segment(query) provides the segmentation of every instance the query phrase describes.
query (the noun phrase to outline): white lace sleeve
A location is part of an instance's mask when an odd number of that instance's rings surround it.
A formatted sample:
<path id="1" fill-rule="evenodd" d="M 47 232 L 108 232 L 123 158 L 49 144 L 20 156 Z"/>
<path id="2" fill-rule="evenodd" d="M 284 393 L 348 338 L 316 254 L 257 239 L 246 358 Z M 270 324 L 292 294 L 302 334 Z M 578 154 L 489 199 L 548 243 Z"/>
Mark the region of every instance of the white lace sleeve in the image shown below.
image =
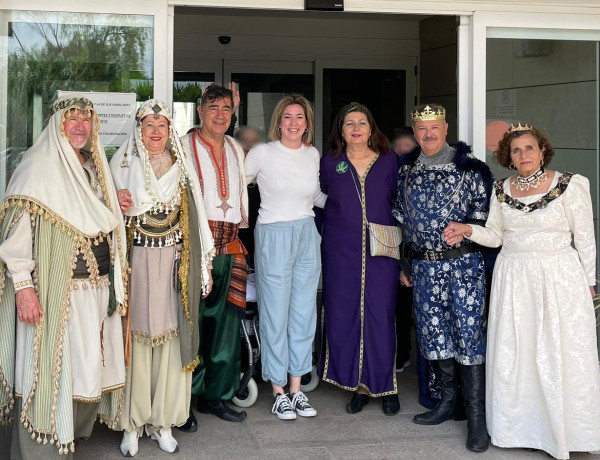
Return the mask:
<path id="1" fill-rule="evenodd" d="M 495 192 L 492 190 L 489 214 L 485 227 L 475 225 L 471 225 L 472 230 L 472 234 L 469 239 L 474 242 L 483 246 L 490 247 L 498 247 L 502 245 L 504 233 L 503 219 L 501 207 L 500 203 L 497 200 Z"/>
<path id="2" fill-rule="evenodd" d="M 29 213 L 24 213 L 9 233 L 8 237 L 5 240 L 0 246 L 0 257 L 5 263 L 7 267 L 8 276 L 11 277 L 16 291 L 29 287 L 33 287 L 31 272 L 35 269 L 35 264 L 32 254 L 32 233 Z"/>
<path id="3" fill-rule="evenodd" d="M 568 186 L 564 194 L 564 207 L 571 231 L 573 235 L 574 244 L 577 251 L 589 285 L 596 286 L 596 252 L 595 235 L 593 219 L 593 209 L 590 192 L 588 179 L 583 176 L 577 174 L 572 176 Z"/>

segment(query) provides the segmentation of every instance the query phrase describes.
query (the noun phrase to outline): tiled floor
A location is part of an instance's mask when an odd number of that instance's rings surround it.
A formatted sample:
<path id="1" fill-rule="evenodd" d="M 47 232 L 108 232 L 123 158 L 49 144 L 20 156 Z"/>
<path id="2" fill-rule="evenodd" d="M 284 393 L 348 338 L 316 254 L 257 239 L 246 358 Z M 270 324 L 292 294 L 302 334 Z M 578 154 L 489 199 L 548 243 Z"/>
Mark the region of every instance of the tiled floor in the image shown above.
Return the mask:
<path id="1" fill-rule="evenodd" d="M 492 446 L 483 454 L 470 453 L 464 446 L 466 435 L 466 422 L 449 421 L 437 426 L 420 426 L 412 423 L 412 416 L 423 409 L 417 404 L 417 386 L 415 370 L 411 367 L 397 376 L 402 408 L 400 413 L 392 418 L 382 414 L 380 400 L 372 400 L 361 413 L 353 415 L 346 414 L 345 406 L 350 397 L 349 393 L 324 383 L 309 395 L 310 401 L 319 412 L 317 418 L 281 422 L 271 414 L 272 399 L 267 385 L 259 384 L 260 393 L 257 403 L 248 410 L 248 418 L 240 424 L 224 422 L 213 416 L 198 414 L 199 430 L 194 435 L 174 431 L 181 450 L 173 456 L 160 451 L 156 442 L 145 437 L 140 440 L 140 448 L 137 458 L 188 460 L 272 459 L 277 460 L 300 459 L 433 459 L 437 460 L 480 459 L 514 459 L 547 460 L 546 453 L 526 451 L 522 449 L 500 449 Z M 90 440 L 80 443 L 75 459 L 123 459 L 119 447 L 121 435 L 98 425 Z M 600 457 L 587 454 L 575 454 L 570 458 L 596 460 Z M 0 441 L 0 459 L 6 453 Z"/>

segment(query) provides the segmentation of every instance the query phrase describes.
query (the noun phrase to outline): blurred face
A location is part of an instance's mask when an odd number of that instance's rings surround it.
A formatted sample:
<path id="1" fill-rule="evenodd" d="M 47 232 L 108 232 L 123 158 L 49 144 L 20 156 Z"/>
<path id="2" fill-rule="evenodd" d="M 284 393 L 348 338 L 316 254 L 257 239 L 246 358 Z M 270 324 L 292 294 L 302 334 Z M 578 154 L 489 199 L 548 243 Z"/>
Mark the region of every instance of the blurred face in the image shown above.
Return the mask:
<path id="1" fill-rule="evenodd" d="M 519 174 L 524 177 L 529 176 L 540 168 L 543 159 L 544 149 L 540 150 L 536 137 L 531 134 L 525 134 L 517 138 L 516 138 L 511 141 L 510 151 L 511 161 L 517 169 Z"/>
<path id="2" fill-rule="evenodd" d="M 280 123 L 281 137 L 281 142 L 285 147 L 297 148 L 301 146 L 303 136 L 307 128 L 307 122 L 305 113 L 303 107 L 297 104 L 291 104 L 285 108 L 282 114 Z"/>
<path id="3" fill-rule="evenodd" d="M 206 102 L 205 106 L 199 106 L 197 111 L 202 122 L 201 132 L 205 135 L 214 139 L 218 139 L 223 138 L 231 123 L 232 111 L 232 101 L 228 97 L 217 99 L 211 102 Z"/>
<path id="4" fill-rule="evenodd" d="M 148 115 L 142 119 L 141 126 L 142 140 L 150 155 L 157 155 L 161 154 L 165 151 L 168 139 L 169 139 L 169 123 L 167 118 L 161 115 L 157 118 L 153 115 Z"/>
<path id="5" fill-rule="evenodd" d="M 448 124 L 441 120 L 431 120 L 429 121 L 419 121 L 414 123 L 413 127 L 415 138 L 423 153 L 428 156 L 436 155 L 445 145 L 448 128 Z"/>
<path id="6" fill-rule="evenodd" d="M 239 138 L 239 142 L 243 148 L 245 155 L 256 145 L 261 142 L 260 134 L 253 129 L 245 129 L 240 132 Z"/>
<path id="7" fill-rule="evenodd" d="M 64 132 L 74 150 L 78 153 L 82 147 L 83 148 L 89 139 L 92 129 L 92 124 L 91 113 L 88 111 L 81 111 L 77 109 L 72 109 L 65 112 L 64 119 Z"/>
<path id="8" fill-rule="evenodd" d="M 409 136 L 403 136 L 394 140 L 392 147 L 395 152 L 399 155 L 403 155 L 409 153 L 415 148 L 417 144 L 413 137 Z"/>
<path id="9" fill-rule="evenodd" d="M 348 146 L 359 147 L 363 147 L 368 144 L 368 141 L 371 134 L 371 128 L 366 114 L 358 111 L 348 113 L 344 118 L 342 125 L 342 136 Z"/>

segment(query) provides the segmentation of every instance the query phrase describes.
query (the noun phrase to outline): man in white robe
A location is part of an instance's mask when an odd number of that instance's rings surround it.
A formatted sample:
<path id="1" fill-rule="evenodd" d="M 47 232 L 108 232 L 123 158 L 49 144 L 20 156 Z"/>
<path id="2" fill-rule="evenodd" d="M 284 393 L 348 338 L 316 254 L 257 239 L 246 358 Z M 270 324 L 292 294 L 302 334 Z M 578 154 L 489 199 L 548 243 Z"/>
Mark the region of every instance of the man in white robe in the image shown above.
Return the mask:
<path id="1" fill-rule="evenodd" d="M 0 422 L 8 423 L 13 420 L 12 459 L 70 458 L 75 449 L 75 438 L 89 438 L 96 418 L 114 429 L 119 416 L 125 379 L 123 340 L 120 316 L 126 309 L 126 286 L 125 229 L 103 147 L 98 138 L 99 120 L 91 102 L 84 97 L 61 96 L 52 107 L 48 125 L 34 145 L 25 153 L 8 186 L 0 220 L 0 284 L 3 288 L 0 300 Z"/>

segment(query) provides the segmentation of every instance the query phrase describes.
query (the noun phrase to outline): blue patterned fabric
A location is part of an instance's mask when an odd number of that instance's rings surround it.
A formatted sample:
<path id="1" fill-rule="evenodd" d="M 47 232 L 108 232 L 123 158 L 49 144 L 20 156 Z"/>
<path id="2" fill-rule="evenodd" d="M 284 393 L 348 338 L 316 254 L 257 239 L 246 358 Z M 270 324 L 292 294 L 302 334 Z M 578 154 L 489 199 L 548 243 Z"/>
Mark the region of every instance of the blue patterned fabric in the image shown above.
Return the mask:
<path id="1" fill-rule="evenodd" d="M 417 336 L 423 357 L 430 360 L 454 358 L 460 363 L 467 365 L 484 363 L 486 328 L 485 299 L 485 267 L 482 255 L 478 251 L 453 259 L 435 262 L 413 260 L 412 268 Z M 400 167 L 398 178 L 398 197 L 395 204 L 394 215 L 403 226 L 403 238 L 417 251 L 446 251 L 460 246 L 448 246 L 443 239 L 443 231 L 449 222 L 486 221 L 489 207 L 488 190 L 486 165 L 476 160 L 464 149 L 468 146 L 461 144 L 451 164 L 425 165 L 418 160 Z M 458 168 L 457 157 L 464 163 L 467 158 L 475 168 Z"/>

